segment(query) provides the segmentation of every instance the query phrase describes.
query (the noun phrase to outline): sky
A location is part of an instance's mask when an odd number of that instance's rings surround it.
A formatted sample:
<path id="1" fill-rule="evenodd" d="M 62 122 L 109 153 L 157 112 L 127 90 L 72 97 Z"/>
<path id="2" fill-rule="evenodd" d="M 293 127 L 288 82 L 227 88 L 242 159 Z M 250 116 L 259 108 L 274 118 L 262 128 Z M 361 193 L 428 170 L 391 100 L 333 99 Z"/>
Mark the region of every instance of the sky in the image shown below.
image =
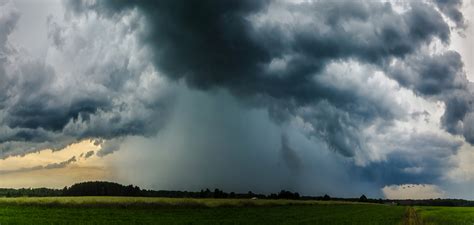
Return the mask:
<path id="1" fill-rule="evenodd" d="M 354 197 L 364 194 L 373 198 L 457 198 L 474 199 L 474 65 L 474 0 L 369 0 L 229 0 L 143 1 L 89 0 L 0 0 L 0 187 L 40 187 L 61 188 L 80 181 L 103 180 L 135 185 L 149 189 L 198 191 L 205 188 L 219 188 L 225 191 L 271 193 L 286 189 L 305 195 L 324 195 Z"/>

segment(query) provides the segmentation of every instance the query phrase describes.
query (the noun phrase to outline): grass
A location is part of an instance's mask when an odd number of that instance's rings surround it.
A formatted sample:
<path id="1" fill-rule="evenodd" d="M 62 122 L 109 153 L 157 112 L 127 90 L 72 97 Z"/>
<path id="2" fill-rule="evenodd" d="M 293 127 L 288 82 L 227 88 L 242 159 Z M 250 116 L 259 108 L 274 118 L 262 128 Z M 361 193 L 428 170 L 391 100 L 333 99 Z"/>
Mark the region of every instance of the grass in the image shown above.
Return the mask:
<path id="1" fill-rule="evenodd" d="M 37 224 L 41 225 L 64 224 L 210 224 L 230 225 L 239 224 L 269 224 L 273 225 L 284 224 L 349 225 L 474 225 L 474 207 L 404 207 L 331 201 L 266 200 L 232 199 L 201 199 L 167 198 L 123 197 L 51 197 L 37 198 L 25 197 L 23 198 L 0 198 L 0 225 L 19 224 Z"/>
<path id="2" fill-rule="evenodd" d="M 424 225 L 474 225 L 474 207 L 416 207 L 417 213 L 420 215 Z"/>
<path id="3" fill-rule="evenodd" d="M 284 200 L 278 200 L 262 199 L 258 200 L 244 199 L 207 199 L 185 198 L 170 198 L 148 197 L 95 197 L 31 197 L 9 198 L 0 198 L 0 205 L 38 206 L 80 207 L 116 207 L 120 208 L 135 207 L 191 207 L 203 207 L 207 208 L 222 207 L 235 207 L 258 206 L 276 206 L 299 205 L 319 205 L 328 204 L 332 205 L 339 204 L 359 204 L 361 203 L 356 203 L 336 201 L 316 201 Z"/>
<path id="4" fill-rule="evenodd" d="M 156 198 L 102 197 L 62 197 L 58 198 L 0 198 L 0 225 L 19 224 L 151 224 L 227 224 L 231 225 L 238 224 L 269 224 L 273 225 L 282 224 L 294 224 L 339 225 L 345 224 L 356 225 L 400 225 L 405 214 L 406 207 L 387 206 L 372 204 L 360 204 L 337 202 L 304 201 L 284 200 L 247 200 L 225 199 L 190 199 Z"/>
<path id="5" fill-rule="evenodd" d="M 403 221 L 403 225 L 423 225 L 423 223 L 416 210 L 412 207 L 407 207 L 405 217 Z"/>

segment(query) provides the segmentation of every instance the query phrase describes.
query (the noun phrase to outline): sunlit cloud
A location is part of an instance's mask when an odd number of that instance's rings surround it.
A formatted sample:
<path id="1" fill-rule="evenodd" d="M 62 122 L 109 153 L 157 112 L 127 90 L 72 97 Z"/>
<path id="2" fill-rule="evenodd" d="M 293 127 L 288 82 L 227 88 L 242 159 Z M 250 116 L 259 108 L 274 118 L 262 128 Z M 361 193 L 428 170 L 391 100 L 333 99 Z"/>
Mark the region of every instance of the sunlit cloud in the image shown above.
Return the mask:
<path id="1" fill-rule="evenodd" d="M 396 185 L 386 186 L 383 188 L 383 192 L 386 198 L 391 199 L 432 199 L 441 198 L 445 197 L 445 192 L 435 185 L 425 184 L 404 184 L 402 185 Z"/>
<path id="2" fill-rule="evenodd" d="M 47 149 L 21 156 L 15 156 L 0 160 L 0 187 L 42 187 L 44 186 L 56 188 L 66 186 L 78 181 L 110 179 L 111 172 L 107 167 L 107 157 L 99 157 L 95 154 L 101 149 L 101 145 L 96 145 L 94 140 L 87 140 L 73 144 L 63 149 L 55 151 Z"/>

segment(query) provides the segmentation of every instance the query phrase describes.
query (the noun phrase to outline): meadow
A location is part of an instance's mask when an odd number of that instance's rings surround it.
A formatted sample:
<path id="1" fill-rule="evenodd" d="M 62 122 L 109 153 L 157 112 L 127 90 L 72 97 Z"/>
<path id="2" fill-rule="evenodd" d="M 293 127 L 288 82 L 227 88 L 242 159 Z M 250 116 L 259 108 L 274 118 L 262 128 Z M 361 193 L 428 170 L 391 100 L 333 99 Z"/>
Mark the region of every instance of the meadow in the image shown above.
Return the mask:
<path id="1" fill-rule="evenodd" d="M 62 224 L 173 224 L 177 225 L 186 224 L 220 224 L 224 225 L 247 224 L 269 224 L 273 225 L 284 224 L 347 225 L 474 225 L 474 207 L 435 207 L 419 206 L 415 207 L 401 206 L 392 206 L 377 204 L 334 201 L 315 201 L 311 200 L 223 199 L 171 198 L 137 197 L 21 197 L 19 198 L 0 198 L 0 225 L 19 224 L 37 224 L 41 225 Z"/>
<path id="2" fill-rule="evenodd" d="M 419 215 L 424 225 L 474 225 L 474 207 L 416 207 L 417 214 Z"/>
<path id="3" fill-rule="evenodd" d="M 283 200 L 254 200 L 220 199 L 145 198 L 125 197 L 48 197 L 44 198 L 0 198 L 0 225 L 17 224 L 164 224 L 271 224 L 305 224 L 338 225 L 343 224 L 366 225 L 398 225 L 403 224 L 403 218 L 406 211 L 406 207 L 338 202 Z"/>

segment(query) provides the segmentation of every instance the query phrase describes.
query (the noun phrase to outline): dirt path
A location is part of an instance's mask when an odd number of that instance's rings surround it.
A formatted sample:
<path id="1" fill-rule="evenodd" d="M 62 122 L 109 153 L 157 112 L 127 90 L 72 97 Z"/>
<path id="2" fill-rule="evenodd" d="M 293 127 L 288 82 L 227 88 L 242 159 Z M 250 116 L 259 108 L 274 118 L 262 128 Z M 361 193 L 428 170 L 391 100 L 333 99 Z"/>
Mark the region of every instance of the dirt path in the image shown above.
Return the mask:
<path id="1" fill-rule="evenodd" d="M 423 225 L 423 223 L 419 217 L 419 216 L 416 212 L 416 211 L 413 207 L 409 207 L 406 212 L 403 225 Z"/>

